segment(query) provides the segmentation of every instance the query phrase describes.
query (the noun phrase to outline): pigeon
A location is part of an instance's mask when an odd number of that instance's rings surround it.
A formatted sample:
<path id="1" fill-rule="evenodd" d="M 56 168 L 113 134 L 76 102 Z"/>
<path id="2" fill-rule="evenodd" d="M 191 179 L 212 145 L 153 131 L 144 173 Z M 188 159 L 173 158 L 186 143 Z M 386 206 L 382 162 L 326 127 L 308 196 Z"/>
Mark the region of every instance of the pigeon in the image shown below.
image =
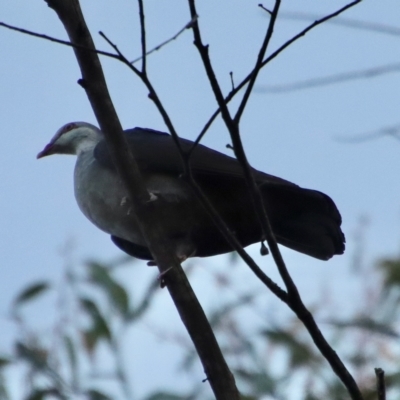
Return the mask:
<path id="1" fill-rule="evenodd" d="M 176 255 L 182 261 L 190 257 L 206 257 L 232 252 L 232 248 L 221 233 L 185 178 L 183 163 L 176 145 L 170 134 L 150 129 L 138 127 L 124 131 L 127 143 L 136 161 L 151 199 L 156 217 L 166 233 Z M 127 191 L 116 170 L 103 134 L 96 126 L 85 122 L 73 122 L 62 126 L 36 158 L 40 158 L 54 154 L 69 154 L 77 156 L 74 174 L 74 190 L 77 203 L 84 215 L 97 227 L 110 235 L 115 245 L 131 256 L 145 260 L 154 260 L 137 223 Z M 329 260 L 332 256 L 343 254 L 345 247 L 345 238 L 341 228 L 341 216 L 333 200 L 322 192 L 304 188 L 285 180 L 252 168 L 252 172 L 261 194 L 277 242 L 291 249 L 321 260 Z M 263 236 L 259 220 L 255 211 L 241 165 L 236 159 L 197 143 L 190 157 L 190 164 L 193 177 L 232 233 L 243 247 L 262 241 Z M 183 151 L 190 151 L 195 143 L 181 137 L 179 141 Z"/>

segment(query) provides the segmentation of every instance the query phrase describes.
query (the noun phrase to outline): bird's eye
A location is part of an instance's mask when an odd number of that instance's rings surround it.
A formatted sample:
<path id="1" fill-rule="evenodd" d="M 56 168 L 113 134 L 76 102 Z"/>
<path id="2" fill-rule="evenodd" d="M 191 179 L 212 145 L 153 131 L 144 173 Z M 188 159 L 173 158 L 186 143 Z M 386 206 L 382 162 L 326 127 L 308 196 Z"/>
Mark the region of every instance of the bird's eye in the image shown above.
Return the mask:
<path id="1" fill-rule="evenodd" d="M 63 129 L 62 130 L 61 134 L 63 134 L 75 128 L 76 126 L 76 124 L 72 123 L 68 123 L 70 124 L 65 125 Z"/>

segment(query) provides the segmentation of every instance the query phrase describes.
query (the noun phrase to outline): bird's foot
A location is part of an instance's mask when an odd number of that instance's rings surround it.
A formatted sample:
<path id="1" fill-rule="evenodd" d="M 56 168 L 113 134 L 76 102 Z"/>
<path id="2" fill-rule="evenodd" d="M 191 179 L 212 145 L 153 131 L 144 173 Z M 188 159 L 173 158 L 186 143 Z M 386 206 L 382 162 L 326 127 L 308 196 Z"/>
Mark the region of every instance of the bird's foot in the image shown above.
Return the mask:
<path id="1" fill-rule="evenodd" d="M 158 196 L 152 192 L 149 192 L 149 196 L 150 196 L 149 200 L 146 202 L 152 202 L 157 200 L 158 198 Z"/>
<path id="2" fill-rule="evenodd" d="M 160 282 L 160 287 L 163 288 L 166 286 L 166 283 L 164 278 L 169 271 L 172 270 L 173 267 L 169 267 L 164 271 L 160 272 L 160 273 L 157 278 Z"/>
<path id="3" fill-rule="evenodd" d="M 269 254 L 269 250 L 268 249 L 264 243 L 264 241 L 262 241 L 261 244 L 260 252 L 261 256 L 265 256 Z"/>

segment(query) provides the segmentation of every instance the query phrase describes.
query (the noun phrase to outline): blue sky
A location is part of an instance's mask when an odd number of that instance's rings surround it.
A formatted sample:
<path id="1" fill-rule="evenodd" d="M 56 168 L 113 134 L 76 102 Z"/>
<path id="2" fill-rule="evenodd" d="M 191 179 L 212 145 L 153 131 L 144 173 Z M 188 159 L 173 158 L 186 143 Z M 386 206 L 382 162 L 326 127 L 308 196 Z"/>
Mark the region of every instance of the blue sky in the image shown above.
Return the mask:
<path id="1" fill-rule="evenodd" d="M 339 283 L 351 263 L 355 248 L 353 237 L 360 216 L 367 215 L 369 219 L 365 257 L 372 260 L 382 255 L 398 253 L 400 234 L 400 188 L 398 174 L 400 167 L 400 141 L 387 137 L 351 145 L 337 139 L 366 133 L 399 123 L 400 74 L 396 73 L 288 93 L 271 94 L 261 91 L 265 86 L 295 82 L 323 76 L 385 65 L 398 62 L 399 36 L 326 24 L 316 29 L 290 47 L 263 70 L 243 118 L 241 130 L 249 160 L 254 167 L 294 182 L 302 186 L 323 191 L 334 199 L 343 217 L 343 229 L 347 237 L 347 253 L 326 263 L 287 250 L 283 253 L 302 290 L 312 299 L 311 289 L 323 282 Z M 1 335 L 8 335 L 11 329 L 6 317 L 7 307 L 16 291 L 32 280 L 59 277 L 62 264 L 60 249 L 69 238 L 75 240 L 75 259 L 96 257 L 109 259 L 119 254 L 107 236 L 90 224 L 80 212 L 74 200 L 72 187 L 73 157 L 59 156 L 36 161 L 36 155 L 63 123 L 80 120 L 97 124 L 85 94 L 76 82 L 80 77 L 78 66 L 70 48 L 0 28 L 1 73 L 0 78 L 0 112 L 2 145 L 0 149 L 0 205 L 1 211 L 0 252 L 3 266 L 0 293 Z M 190 32 L 186 31 L 176 40 L 148 58 L 149 74 L 180 135 L 194 140 L 216 106 Z M 267 14 L 257 7 L 258 1 L 237 0 L 213 2 L 198 1 L 198 9 L 204 41 L 209 43 L 212 60 L 225 93 L 230 89 L 230 70 L 236 83 L 248 73 L 253 64 L 268 21 Z M 118 1 L 82 1 L 82 7 L 98 48 L 111 51 L 97 33 L 101 29 L 131 60 L 140 55 L 139 28 L 135 1 Z M 124 128 L 139 126 L 165 130 L 162 121 L 141 83 L 126 67 L 114 60 L 101 58 L 111 94 Z M 0 17 L 3 22 L 64 39 L 66 35 L 54 12 L 42 1 L 14 0 L 0 4 Z M 185 1 L 154 1 L 145 1 L 149 49 L 178 32 L 190 19 Z M 398 27 L 398 0 L 381 2 L 365 1 L 346 13 L 344 17 Z M 344 5 L 342 1 L 329 2 L 288 0 L 283 2 L 281 10 L 307 12 L 324 15 Z M 278 20 L 270 51 L 274 50 L 309 23 L 282 18 Z M 221 121 L 216 121 L 202 143 L 223 152 L 227 152 L 228 135 Z M 272 261 L 262 259 L 266 269 L 273 270 Z M 210 264 L 226 263 L 226 258 L 215 258 Z M 156 273 L 142 268 L 147 280 Z M 204 292 L 200 283 L 195 283 L 200 293 Z M 272 7 L 272 2 L 263 5 Z"/>

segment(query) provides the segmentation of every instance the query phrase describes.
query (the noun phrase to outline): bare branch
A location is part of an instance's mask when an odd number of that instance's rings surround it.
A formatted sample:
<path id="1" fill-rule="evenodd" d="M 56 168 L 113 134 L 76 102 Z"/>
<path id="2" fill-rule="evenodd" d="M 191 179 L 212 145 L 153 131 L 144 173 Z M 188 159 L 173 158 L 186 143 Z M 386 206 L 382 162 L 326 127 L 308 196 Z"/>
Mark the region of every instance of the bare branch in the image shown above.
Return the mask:
<path id="1" fill-rule="evenodd" d="M 136 164 L 126 145 L 120 124 L 109 95 L 99 60 L 96 53 L 74 47 L 76 55 L 83 77 L 82 82 L 102 130 L 106 137 L 113 160 L 122 179 L 125 184 L 134 207 L 135 215 L 139 222 L 150 250 L 154 256 L 161 273 L 168 271 L 164 278 L 169 292 L 190 335 L 203 364 L 207 378 L 215 394 L 217 399 L 231 400 L 239 399 L 239 394 L 235 385 L 234 379 L 226 364 L 207 319 L 191 288 L 187 278 L 177 260 L 160 225 L 154 217 L 152 202 L 148 202 L 149 195 L 142 181 Z M 72 43 L 94 49 L 94 45 L 77 0 L 47 0 L 49 6 L 56 11 L 70 37 Z"/>
<path id="2" fill-rule="evenodd" d="M 324 77 L 314 78 L 302 81 L 287 84 L 277 85 L 265 85 L 256 87 L 257 92 L 272 93 L 280 93 L 306 89 L 329 85 L 348 81 L 352 81 L 360 79 L 369 79 L 390 73 L 396 72 L 400 72 L 400 63 L 395 63 L 382 66 L 349 72 L 335 74 Z"/>
<path id="3" fill-rule="evenodd" d="M 39 34 L 39 33 L 28 30 L 4 23 L 5 22 L 0 22 L 0 26 L 31 36 L 43 39 L 60 44 L 75 48 L 84 50 L 95 53 L 101 55 L 116 59 L 119 58 L 114 54 L 107 52 L 95 49 L 96 48 L 88 48 L 78 44 L 71 43 L 71 42 L 59 39 L 43 34 Z"/>
<path id="4" fill-rule="evenodd" d="M 400 36 L 400 28 L 384 24 L 379 24 L 374 22 L 362 21 L 354 19 L 342 17 L 341 18 L 330 20 L 329 23 L 332 24 L 360 30 L 373 31 L 379 33 L 392 35 L 396 36 Z M 297 12 L 289 12 L 288 11 L 280 13 L 279 17 L 282 18 L 297 20 L 305 20 L 307 21 L 319 19 L 321 16 L 316 14 Z"/>
<path id="5" fill-rule="evenodd" d="M 159 50 L 166 45 L 175 40 L 182 34 L 185 30 L 190 29 L 195 20 L 197 20 L 198 16 L 194 16 L 196 17 L 190 20 L 185 26 L 178 31 L 175 35 L 156 46 L 150 50 L 146 53 L 144 53 L 148 56 L 154 52 Z M 139 61 L 143 58 L 143 54 L 142 52 L 142 56 L 137 58 L 130 62 L 133 64 Z"/>
<path id="6" fill-rule="evenodd" d="M 376 130 L 366 133 L 350 136 L 339 136 L 335 139 L 342 142 L 351 143 L 360 143 L 384 137 L 391 137 L 397 140 L 400 140 L 400 123 L 395 125 L 389 126 Z"/>
<path id="7" fill-rule="evenodd" d="M 231 70 L 229 74 L 230 75 L 231 85 L 231 90 L 233 91 L 235 87 L 234 82 L 233 76 L 233 72 Z"/>
<path id="8" fill-rule="evenodd" d="M 257 5 L 259 6 L 259 7 L 265 11 L 271 16 L 272 14 L 272 12 L 262 4 L 261 3 Z"/>
<path id="9" fill-rule="evenodd" d="M 315 21 L 307 27 L 294 36 L 286 42 L 276 50 L 268 57 L 263 61 L 263 66 L 264 66 L 274 59 L 278 55 L 289 46 L 296 41 L 313 29 L 318 26 L 336 17 L 349 9 L 362 2 L 364 0 L 354 0 L 336 11 L 326 16 Z M 246 81 L 250 79 L 249 75 L 245 80 Z"/>
<path id="10" fill-rule="evenodd" d="M 283 290 L 265 274 L 244 249 L 241 244 L 232 233 L 202 191 L 195 181 L 190 169 L 190 158 L 191 152 L 186 154 L 181 148 L 178 135 L 169 116 L 150 81 L 146 74 L 141 72 L 131 64 L 115 45 L 106 37 L 104 33 L 100 32 L 100 34 L 113 48 L 117 53 L 118 59 L 127 65 L 143 82 L 149 91 L 149 97 L 154 102 L 174 140 L 176 144 L 184 166 L 185 175 L 188 182 L 209 214 L 212 218 L 217 227 L 231 246 L 233 250 L 237 251 L 240 256 L 258 278 L 279 298 L 286 303 L 287 301 L 287 293 Z"/>
<path id="11" fill-rule="evenodd" d="M 276 0 L 274 8 L 271 14 L 270 22 L 269 22 L 266 34 L 258 55 L 257 60 L 252 72 L 250 73 L 251 77 L 248 84 L 247 88 L 234 118 L 235 123 L 239 123 L 244 110 L 253 88 L 258 75 L 262 67 L 262 62 L 266 53 L 270 40 L 272 36 L 274 27 L 278 14 L 280 6 L 281 0 Z"/>
<path id="12" fill-rule="evenodd" d="M 284 50 L 296 41 L 306 35 L 310 31 L 325 22 L 332 19 L 341 14 L 350 8 L 360 3 L 363 0 L 355 0 L 336 11 L 314 22 L 300 32 L 282 45 L 263 61 L 262 65 L 263 67 L 275 58 Z M 219 107 L 211 116 L 203 128 L 195 142 L 194 146 L 196 146 L 200 141 L 221 111 Z M 251 74 L 248 74 L 242 81 L 238 86 L 225 97 L 224 101 L 228 104 L 236 95 L 249 81 L 251 77 Z"/>
<path id="13" fill-rule="evenodd" d="M 383 370 L 380 368 L 375 368 L 376 380 L 377 380 L 376 384 L 377 388 L 378 400 L 386 400 L 386 391 L 384 374 L 384 370 Z"/>
<path id="14" fill-rule="evenodd" d="M 194 38 L 194 43 L 200 55 L 208 78 L 218 104 L 221 115 L 230 134 L 237 159 L 242 165 L 245 177 L 249 185 L 249 189 L 251 193 L 257 213 L 273 257 L 278 269 L 287 289 L 289 297 L 288 305 L 296 314 L 303 323 L 310 334 L 319 350 L 330 364 L 333 370 L 341 380 L 346 387 L 350 395 L 353 400 L 362 400 L 362 395 L 355 381 L 333 349 L 329 345 L 319 329 L 312 316 L 303 303 L 296 287 L 288 272 L 275 239 L 268 217 L 266 213 L 261 195 L 252 175 L 251 170 L 246 158 L 240 138 L 239 121 L 232 119 L 227 106 L 227 101 L 223 96 L 209 57 L 208 48 L 202 42 L 199 26 L 197 21 L 192 27 Z M 301 33 L 291 40 L 287 42 L 278 50 L 281 51 L 303 34 L 315 26 L 360 2 L 360 0 L 356 0 L 330 16 L 325 17 L 313 24 Z M 195 0 L 188 0 L 191 15 L 197 15 L 195 3 Z M 253 79 L 254 69 L 242 83 L 244 85 Z M 231 99 L 237 92 L 230 92 Z M 262 62 L 262 66 L 268 62 L 268 58 Z M 279 53 L 276 50 L 274 57 Z"/>
<path id="15" fill-rule="evenodd" d="M 142 63 L 142 73 L 146 73 L 147 49 L 146 40 L 145 18 L 143 0 L 138 0 L 140 21 L 141 39 L 142 57 L 141 55 Z"/>

